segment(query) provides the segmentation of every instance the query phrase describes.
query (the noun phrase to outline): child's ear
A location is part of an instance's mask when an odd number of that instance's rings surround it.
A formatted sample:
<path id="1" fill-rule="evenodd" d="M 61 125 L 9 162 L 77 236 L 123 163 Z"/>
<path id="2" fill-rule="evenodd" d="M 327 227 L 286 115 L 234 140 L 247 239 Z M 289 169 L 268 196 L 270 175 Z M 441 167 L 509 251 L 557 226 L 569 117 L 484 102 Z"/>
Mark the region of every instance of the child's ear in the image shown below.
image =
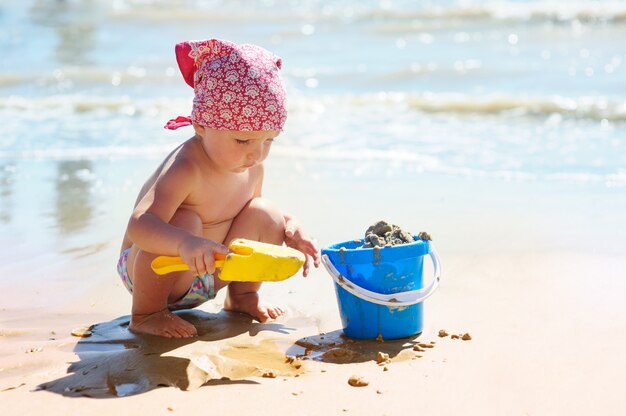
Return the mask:
<path id="1" fill-rule="evenodd" d="M 205 127 L 195 123 L 193 123 L 193 127 L 195 131 L 196 134 L 200 136 L 203 136 L 205 131 Z"/>

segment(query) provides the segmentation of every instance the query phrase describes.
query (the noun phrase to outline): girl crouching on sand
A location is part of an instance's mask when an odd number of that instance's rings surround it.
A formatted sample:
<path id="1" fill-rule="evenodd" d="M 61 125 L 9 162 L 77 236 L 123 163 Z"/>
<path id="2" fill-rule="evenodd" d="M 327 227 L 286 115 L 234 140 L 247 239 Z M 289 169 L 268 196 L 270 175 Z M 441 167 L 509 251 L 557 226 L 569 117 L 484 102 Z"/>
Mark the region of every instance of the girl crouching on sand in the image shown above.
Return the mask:
<path id="1" fill-rule="evenodd" d="M 262 322 L 284 315 L 284 309 L 261 302 L 258 294 L 260 282 L 228 282 L 220 280 L 214 264 L 215 253 L 228 254 L 227 244 L 237 237 L 275 244 L 284 243 L 304 253 L 306 258 L 303 274 L 307 276 L 312 259 L 315 268 L 320 264 L 318 251 L 311 239 L 306 236 L 296 221 L 261 196 L 265 160 L 273 142 L 282 130 L 287 114 L 285 106 L 285 91 L 279 75 L 282 60 L 259 46 L 212 39 L 179 43 L 175 49 L 178 64 L 186 82 L 193 87 L 195 94 L 191 117 L 179 117 L 167 123 L 166 128 L 175 129 L 184 126 L 193 126 L 195 135 L 177 147 L 169 154 L 143 186 L 136 201 L 123 241 L 117 270 L 133 297 L 130 329 L 135 332 L 178 338 L 197 336 L 197 330 L 193 325 L 171 312 L 176 309 L 193 308 L 215 297 L 216 292 L 228 286 L 224 309 L 245 312 Z M 192 270 L 157 276 L 149 266 L 157 255 L 180 256 Z"/>

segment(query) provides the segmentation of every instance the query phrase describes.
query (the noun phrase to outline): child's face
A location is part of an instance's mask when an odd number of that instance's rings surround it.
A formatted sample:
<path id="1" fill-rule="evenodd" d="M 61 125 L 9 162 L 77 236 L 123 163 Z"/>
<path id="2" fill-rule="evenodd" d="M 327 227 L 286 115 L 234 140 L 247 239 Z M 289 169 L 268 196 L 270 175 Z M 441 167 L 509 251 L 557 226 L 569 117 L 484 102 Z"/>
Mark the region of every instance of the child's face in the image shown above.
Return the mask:
<path id="1" fill-rule="evenodd" d="M 244 131 L 222 130 L 212 129 L 201 126 L 194 125 L 196 132 L 203 140 L 203 144 L 209 156 L 219 167 L 233 172 L 240 173 L 245 171 L 263 162 L 268 155 L 273 141 L 280 133 L 280 131 Z"/>

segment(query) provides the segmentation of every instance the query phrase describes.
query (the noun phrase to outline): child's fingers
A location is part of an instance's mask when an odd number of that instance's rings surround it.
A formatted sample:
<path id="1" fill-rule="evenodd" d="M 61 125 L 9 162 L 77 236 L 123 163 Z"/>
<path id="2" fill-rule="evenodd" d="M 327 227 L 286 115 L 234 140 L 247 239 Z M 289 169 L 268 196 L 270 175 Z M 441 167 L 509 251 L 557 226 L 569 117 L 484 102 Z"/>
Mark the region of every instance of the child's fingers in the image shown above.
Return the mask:
<path id="1" fill-rule="evenodd" d="M 310 241 L 304 241 L 304 251 L 313 258 L 316 262 L 316 264 L 318 263 L 319 259 L 320 256 L 319 251 L 315 245 Z"/>
<path id="2" fill-rule="evenodd" d="M 302 237 L 301 240 L 302 243 L 310 249 L 317 250 L 317 248 L 313 240 L 307 237 Z"/>
<path id="3" fill-rule="evenodd" d="M 294 227 L 289 227 L 291 228 L 286 228 L 285 233 L 286 237 L 289 238 L 296 240 L 298 240 L 300 237 L 300 233 L 299 229 Z"/>
<path id="4" fill-rule="evenodd" d="M 314 266 L 318 267 L 320 263 L 320 254 L 318 249 L 313 243 L 309 241 L 304 240 L 297 242 L 289 242 L 287 245 L 300 251 L 304 254 L 306 259 L 307 265 L 309 265 L 310 258 L 312 258 L 314 262 Z"/>
<path id="5" fill-rule="evenodd" d="M 306 242 L 307 248 L 311 253 L 313 255 L 317 256 L 319 253 L 319 251 L 317 247 L 313 242 L 309 241 Z"/>
<path id="6" fill-rule="evenodd" d="M 199 263 L 197 259 L 198 258 L 193 258 L 191 263 L 190 264 L 189 263 L 190 269 L 196 276 L 200 276 L 200 270 Z"/>
<path id="7" fill-rule="evenodd" d="M 321 260 L 321 257 L 317 251 L 313 257 L 314 263 L 314 267 L 318 268 L 320 264 Z"/>
<path id="8" fill-rule="evenodd" d="M 214 251 L 221 254 L 226 254 L 230 253 L 230 249 L 226 246 L 222 244 L 216 243 L 214 243 Z"/>
<path id="9" fill-rule="evenodd" d="M 286 223 L 285 228 L 285 234 L 288 238 L 292 238 L 297 239 L 301 238 L 301 231 L 299 223 L 295 220 L 291 219 Z"/>
<path id="10" fill-rule="evenodd" d="M 309 267 L 310 260 L 309 256 L 305 254 L 305 261 L 303 267 L 303 276 L 306 277 L 308 276 L 310 265 Z"/>
<path id="11" fill-rule="evenodd" d="M 213 274 L 215 271 L 215 261 L 213 255 L 213 253 L 208 253 L 203 256 L 203 262 L 205 270 L 205 273 L 209 274 Z M 203 272 L 202 277 L 204 274 Z"/>
<path id="12" fill-rule="evenodd" d="M 294 231 L 295 231 L 295 225 L 293 221 L 294 220 L 288 220 L 285 224 L 285 234 L 289 236 L 292 236 Z"/>
<path id="13" fill-rule="evenodd" d="M 320 253 L 316 246 L 312 243 L 313 242 L 308 241 L 305 247 L 306 252 L 307 256 L 308 257 L 312 258 L 314 267 L 316 268 L 319 267 L 319 266 L 321 259 Z"/>

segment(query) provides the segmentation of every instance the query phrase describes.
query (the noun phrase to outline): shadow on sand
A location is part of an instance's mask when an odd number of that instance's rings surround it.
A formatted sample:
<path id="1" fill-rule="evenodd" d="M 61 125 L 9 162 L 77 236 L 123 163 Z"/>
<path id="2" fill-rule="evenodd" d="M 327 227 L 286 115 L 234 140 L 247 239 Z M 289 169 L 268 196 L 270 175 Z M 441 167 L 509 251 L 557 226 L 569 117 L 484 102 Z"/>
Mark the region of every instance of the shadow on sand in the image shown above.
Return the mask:
<path id="1" fill-rule="evenodd" d="M 251 384 L 257 383 L 243 378 L 258 374 L 260 368 L 237 361 L 233 366 L 233 360 L 228 361 L 229 351 L 225 342 L 215 342 L 237 337 L 243 334 L 253 337 L 261 331 L 271 331 L 286 334 L 293 329 L 277 323 L 260 324 L 247 315 L 225 312 L 215 314 L 197 310 L 176 312 L 198 328 L 198 337 L 187 339 L 167 339 L 155 336 L 134 334 L 128 330 L 129 316 L 124 316 L 108 322 L 95 324 L 91 329 L 92 335 L 79 341 L 74 350 L 81 360 L 69 365 L 67 376 L 39 385 L 37 389 L 54 392 L 69 397 L 113 398 L 143 393 L 159 387 L 173 386 L 183 390 L 191 390 L 206 385 L 242 383 Z M 276 360 L 284 360 L 284 355 L 276 351 Z"/>
<path id="2" fill-rule="evenodd" d="M 416 351 L 424 351 L 424 349 L 432 348 L 433 343 L 427 344 L 418 340 L 419 334 L 412 337 L 393 340 L 362 340 L 347 338 L 341 329 L 332 332 L 300 338 L 286 354 L 327 363 L 342 364 L 360 363 L 370 361 L 381 361 L 380 353 L 387 355 L 390 360 L 401 360 L 413 358 Z"/>

